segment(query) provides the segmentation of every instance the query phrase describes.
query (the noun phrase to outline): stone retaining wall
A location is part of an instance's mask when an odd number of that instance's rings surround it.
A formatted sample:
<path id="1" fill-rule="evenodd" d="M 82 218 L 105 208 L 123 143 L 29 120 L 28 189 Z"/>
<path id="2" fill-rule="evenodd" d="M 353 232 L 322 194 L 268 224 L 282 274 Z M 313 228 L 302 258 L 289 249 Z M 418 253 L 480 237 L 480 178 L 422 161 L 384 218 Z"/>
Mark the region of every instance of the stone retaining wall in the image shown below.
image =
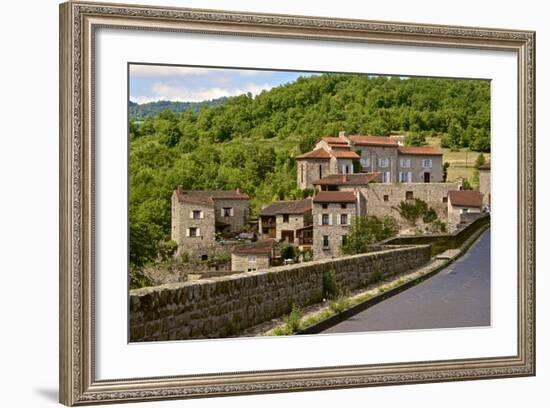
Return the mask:
<path id="1" fill-rule="evenodd" d="M 339 258 L 278 267 L 265 270 L 192 282 L 178 283 L 130 291 L 130 342 L 226 337 L 237 334 L 241 330 L 290 312 L 293 304 L 303 306 L 321 301 L 323 296 L 323 276 L 334 269 L 338 286 L 344 290 L 353 290 L 365 285 L 373 273 L 381 273 L 384 277 L 406 271 L 426 263 L 430 258 L 430 245 L 418 245 L 386 249 L 376 252 Z"/>

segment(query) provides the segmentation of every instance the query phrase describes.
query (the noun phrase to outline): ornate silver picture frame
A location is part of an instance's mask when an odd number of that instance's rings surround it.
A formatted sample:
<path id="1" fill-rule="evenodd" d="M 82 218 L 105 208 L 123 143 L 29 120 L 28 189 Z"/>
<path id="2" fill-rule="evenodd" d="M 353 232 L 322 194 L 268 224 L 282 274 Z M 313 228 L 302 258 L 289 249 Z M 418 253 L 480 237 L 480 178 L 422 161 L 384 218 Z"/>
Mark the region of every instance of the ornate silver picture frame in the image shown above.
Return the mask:
<path id="1" fill-rule="evenodd" d="M 67 2 L 60 6 L 60 330 L 60 402 L 69 406 L 96 403 L 123 402 L 325 389 L 527 376 L 535 374 L 535 33 L 530 31 L 428 25 L 297 16 L 241 13 L 237 12 L 78 2 Z M 517 163 L 517 190 L 518 215 L 517 226 L 517 262 L 517 283 L 517 353 L 510 355 L 446 360 L 329 366 L 238 372 L 200 373 L 172 376 L 151 375 L 131 378 L 98 379 L 96 374 L 95 311 L 96 290 L 95 227 L 95 152 L 95 62 L 96 30 L 106 27 L 110 29 L 132 29 L 144 32 L 179 32 L 282 39 L 320 40 L 342 43 L 369 43 L 386 45 L 443 47 L 449 49 L 469 49 L 513 52 L 517 58 Z"/>

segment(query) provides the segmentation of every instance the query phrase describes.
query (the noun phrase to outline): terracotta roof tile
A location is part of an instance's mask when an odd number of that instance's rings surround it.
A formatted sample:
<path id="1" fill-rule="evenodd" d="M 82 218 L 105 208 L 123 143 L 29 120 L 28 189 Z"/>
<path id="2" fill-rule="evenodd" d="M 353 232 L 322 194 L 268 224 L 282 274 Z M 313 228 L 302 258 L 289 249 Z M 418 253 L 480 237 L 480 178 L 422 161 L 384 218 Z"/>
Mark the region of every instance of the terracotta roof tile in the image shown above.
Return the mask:
<path id="1" fill-rule="evenodd" d="M 331 157 L 330 153 L 326 150 L 322 148 L 317 148 L 312 151 L 308 152 L 305 153 L 296 157 L 296 159 L 324 159 L 329 160 Z"/>
<path id="2" fill-rule="evenodd" d="M 274 258 L 277 245 L 276 240 L 272 239 L 262 240 L 252 243 L 240 245 L 233 248 L 232 253 L 245 255 L 250 254 L 273 256 Z"/>
<path id="3" fill-rule="evenodd" d="M 348 142 L 344 139 L 340 137 L 322 137 L 322 140 L 326 142 L 327 144 L 332 145 L 348 145 Z"/>
<path id="4" fill-rule="evenodd" d="M 479 167 L 480 170 L 490 170 L 491 168 L 491 163 L 489 162 L 490 163 L 486 163 L 480 166 Z"/>
<path id="5" fill-rule="evenodd" d="M 313 199 L 313 203 L 355 203 L 356 199 L 354 192 L 348 191 L 320 191 Z"/>
<path id="6" fill-rule="evenodd" d="M 360 157 L 357 153 L 353 151 L 341 150 L 333 150 L 331 153 L 334 157 L 344 159 L 360 159 Z"/>
<path id="7" fill-rule="evenodd" d="M 367 185 L 367 184 L 375 181 L 381 174 L 380 172 L 375 172 L 371 173 L 363 173 L 349 174 L 345 175 L 343 174 L 331 175 L 318 180 L 313 182 L 313 185 Z"/>
<path id="8" fill-rule="evenodd" d="M 264 208 L 260 212 L 260 216 L 273 216 L 279 214 L 302 214 L 310 211 L 312 207 L 312 203 L 311 198 L 307 198 L 302 200 L 282 201 L 278 201 L 270 204 Z"/>
<path id="9" fill-rule="evenodd" d="M 477 207 L 479 208 L 482 207 L 482 200 L 483 196 L 480 192 L 474 191 L 463 190 L 459 191 L 449 191 L 448 196 L 449 202 L 454 206 Z"/>
<path id="10" fill-rule="evenodd" d="M 384 146 L 391 147 L 397 147 L 398 145 L 396 140 L 389 137 L 381 136 L 371 136 L 355 135 L 351 135 L 348 137 L 353 144 L 358 145 Z"/>
<path id="11" fill-rule="evenodd" d="M 250 196 L 237 190 L 182 190 L 178 189 L 176 191 L 179 202 L 185 203 L 205 205 L 213 205 L 215 200 L 219 199 L 222 200 L 248 200 Z"/>
<path id="12" fill-rule="evenodd" d="M 429 146 L 422 146 L 418 147 L 414 146 L 405 146 L 403 147 L 399 147 L 398 150 L 399 154 L 414 155 L 443 155 L 443 152 Z"/>

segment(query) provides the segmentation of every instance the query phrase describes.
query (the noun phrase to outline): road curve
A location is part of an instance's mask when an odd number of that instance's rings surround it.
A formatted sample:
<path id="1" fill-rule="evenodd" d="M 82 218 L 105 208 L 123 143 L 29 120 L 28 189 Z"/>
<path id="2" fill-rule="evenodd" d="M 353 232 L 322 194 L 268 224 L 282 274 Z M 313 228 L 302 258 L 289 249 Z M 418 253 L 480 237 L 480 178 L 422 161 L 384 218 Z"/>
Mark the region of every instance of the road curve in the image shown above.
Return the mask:
<path id="1" fill-rule="evenodd" d="M 442 328 L 488 326 L 490 321 L 490 230 L 487 230 L 461 258 L 431 278 L 352 317 L 322 332 L 323 333 L 339 333 L 373 331 Z"/>

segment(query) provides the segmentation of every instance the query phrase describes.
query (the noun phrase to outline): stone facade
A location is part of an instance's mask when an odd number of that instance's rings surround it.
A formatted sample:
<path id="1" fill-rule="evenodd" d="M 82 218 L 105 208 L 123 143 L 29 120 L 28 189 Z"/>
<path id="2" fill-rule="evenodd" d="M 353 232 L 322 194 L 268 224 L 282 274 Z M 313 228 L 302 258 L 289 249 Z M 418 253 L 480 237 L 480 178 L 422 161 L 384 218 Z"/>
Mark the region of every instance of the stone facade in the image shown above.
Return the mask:
<path id="1" fill-rule="evenodd" d="M 443 155 L 401 154 L 400 152 L 397 167 L 397 176 L 396 181 L 404 183 L 438 183 L 443 182 L 443 172 L 442 168 L 443 162 Z"/>
<path id="2" fill-rule="evenodd" d="M 242 230 L 246 223 L 249 213 L 248 196 L 238 190 L 226 191 L 186 191 L 180 188 L 172 193 L 171 206 L 171 239 L 177 242 L 178 246 L 176 256 L 186 253 L 205 261 L 215 246 L 216 240 L 216 233 L 235 234 Z"/>
<path id="3" fill-rule="evenodd" d="M 397 150 L 396 146 L 387 147 L 385 146 L 357 145 L 353 145 L 353 151 L 359 151 L 361 156 L 360 163 L 364 172 L 381 172 L 382 174 L 381 178 L 383 182 L 389 183 L 398 181 L 397 176 L 397 167 L 398 163 Z"/>
<path id="4" fill-rule="evenodd" d="M 479 168 L 479 190 L 483 195 L 483 204 L 485 208 L 490 208 L 491 202 L 491 169 L 490 164 L 485 164 Z"/>
<path id="5" fill-rule="evenodd" d="M 430 259 L 430 245 L 392 248 L 366 254 L 348 256 L 333 260 L 324 260 L 285 266 L 199 281 L 165 285 L 129 291 L 130 342 L 177 340 L 196 338 L 215 338 L 236 335 L 239 331 L 290 312 L 293 304 L 304 306 L 322 301 L 323 295 L 323 276 L 330 271 L 335 271 L 337 283 L 341 290 L 353 290 L 364 286 L 373 273 L 380 273 L 385 277 L 404 272 L 424 264 Z"/>
<path id="6" fill-rule="evenodd" d="M 285 240 L 291 243 L 296 243 L 297 237 L 297 231 L 307 226 L 311 225 L 311 198 L 307 198 L 302 200 L 282 201 L 277 201 L 266 206 L 260 211 L 259 218 L 259 233 L 261 239 L 273 238 L 279 241 Z"/>
<path id="7" fill-rule="evenodd" d="M 477 217 L 470 214 L 482 214 L 482 203 L 483 197 L 481 193 L 476 191 L 454 191 L 449 193 L 448 200 L 448 223 L 451 231 L 462 228 L 460 227 L 466 223 L 470 222 L 472 218 L 476 218 Z"/>
<path id="8" fill-rule="evenodd" d="M 449 191 L 459 191 L 462 187 L 462 182 L 458 181 L 450 183 L 396 183 L 392 184 L 374 183 L 359 189 L 367 200 L 366 209 L 366 215 L 385 216 L 393 216 L 399 219 L 399 214 L 395 208 L 402 201 L 417 198 L 424 201 L 437 212 L 439 218 L 444 221 L 447 219 L 447 196 Z M 347 190 L 343 186 L 341 190 Z"/>
<path id="9" fill-rule="evenodd" d="M 349 233 L 349 228 L 354 217 L 365 215 L 365 199 L 363 195 L 358 192 L 319 192 L 313 201 L 313 208 L 312 212 L 313 224 L 313 255 L 315 260 L 334 258 L 342 256 L 342 252 L 341 248 L 345 241 Z"/>
<path id="10" fill-rule="evenodd" d="M 298 160 L 297 167 L 297 184 L 299 189 L 309 189 L 313 188 L 313 182 L 323 177 L 331 174 L 330 167 L 330 159 L 309 159 L 305 160 Z"/>
<path id="11" fill-rule="evenodd" d="M 265 269 L 269 268 L 270 264 L 271 257 L 266 254 L 241 254 L 231 253 L 231 270 L 233 271 L 248 272 Z"/>

